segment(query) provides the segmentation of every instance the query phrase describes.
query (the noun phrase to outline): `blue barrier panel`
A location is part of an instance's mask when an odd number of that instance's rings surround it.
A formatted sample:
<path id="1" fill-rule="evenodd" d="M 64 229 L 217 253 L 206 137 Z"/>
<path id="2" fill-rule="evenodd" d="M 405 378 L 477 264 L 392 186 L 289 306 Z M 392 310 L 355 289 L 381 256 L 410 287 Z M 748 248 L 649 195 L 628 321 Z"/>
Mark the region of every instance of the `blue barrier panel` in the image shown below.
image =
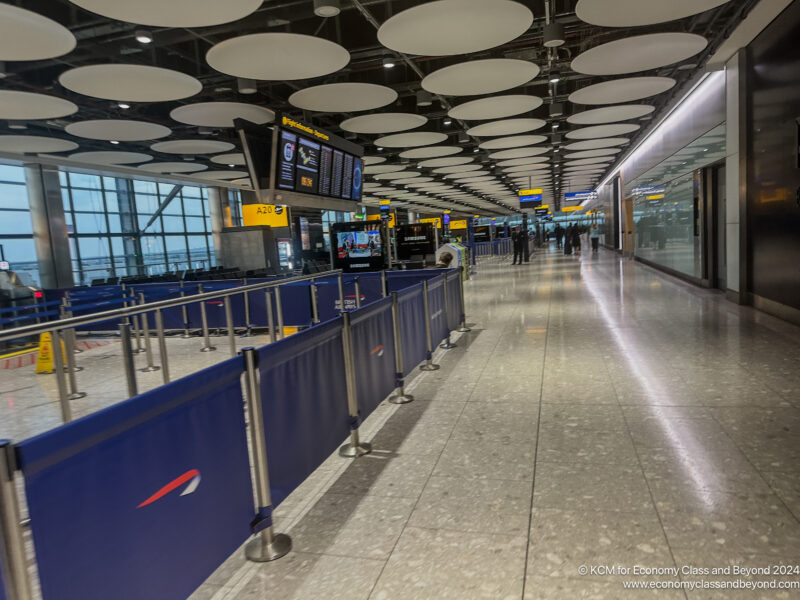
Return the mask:
<path id="1" fill-rule="evenodd" d="M 427 270 L 392 271 L 387 272 L 387 282 L 388 292 L 399 291 L 423 280 L 429 280 L 442 274 L 440 269 L 429 269 Z"/>
<path id="2" fill-rule="evenodd" d="M 288 283 L 280 286 L 280 291 L 283 313 L 283 321 L 286 326 L 306 327 L 311 325 L 312 321 L 312 314 L 309 285 L 307 282 L 297 282 L 295 283 Z"/>
<path id="3" fill-rule="evenodd" d="M 240 380 L 244 362 L 239 356 L 26 441 L 19 445 L 19 459 L 23 471 L 43 600 L 99 600 L 186 599 L 249 535 L 249 523 L 253 515 L 253 499 Z"/>
<path id="4" fill-rule="evenodd" d="M 350 420 L 348 412 L 342 334 L 342 319 L 338 318 L 259 349 L 260 389 L 262 399 L 268 464 L 273 505 L 277 506 L 301 483 L 345 440 L 350 430 Z"/>
<path id="5" fill-rule="evenodd" d="M 227 328 L 224 306 L 224 299 L 205 300 L 208 325 L 209 329 Z M 230 297 L 234 326 L 239 327 L 245 327 L 244 294 L 238 294 Z M 202 282 L 203 293 L 233 289 L 242 285 L 240 280 L 231 280 L 224 282 L 214 281 Z M 193 328 L 200 328 L 202 324 L 199 301 L 186 306 L 189 320 Z"/>
<path id="6" fill-rule="evenodd" d="M 445 320 L 444 307 L 444 274 L 440 274 L 440 276 L 428 281 L 428 292 L 431 335 L 432 343 L 434 347 L 447 336 L 447 325 Z"/>
<path id="7" fill-rule="evenodd" d="M 422 283 L 419 283 L 398 293 L 398 302 L 403 360 L 403 376 L 407 376 L 419 363 L 425 360 L 427 347 L 426 342 L 423 291 Z"/>
<path id="8" fill-rule="evenodd" d="M 448 271 L 445 285 L 447 286 L 447 328 L 449 332 L 458 329 L 462 312 L 460 293 L 460 275 L 459 271 Z"/>
<path id="9" fill-rule="evenodd" d="M 390 296 L 355 312 L 351 313 L 351 323 L 354 366 L 360 419 L 366 419 L 384 398 L 391 393 L 395 386 L 395 364 L 393 327 L 391 310 L 392 300 Z"/>
<path id="10" fill-rule="evenodd" d="M 382 285 L 380 273 L 364 273 L 357 276 L 362 297 L 362 305 L 368 304 L 382 298 Z"/>
<path id="11" fill-rule="evenodd" d="M 138 294 L 143 292 L 146 304 L 170 299 L 180 298 L 181 291 L 188 291 L 181 288 L 179 284 L 175 283 L 154 283 L 152 284 L 137 284 L 131 287 L 134 291 L 138 300 Z M 181 307 L 172 307 L 162 310 L 162 318 L 165 329 L 183 329 L 184 325 Z M 149 327 L 153 330 L 156 328 L 154 312 L 147 315 Z"/>
<path id="12" fill-rule="evenodd" d="M 268 318 L 266 308 L 265 290 L 259 290 L 248 293 L 248 298 L 250 309 L 250 322 L 253 327 L 266 327 L 268 324 Z M 265 278 L 248 278 L 245 285 L 251 285 L 276 281 L 280 278 L 277 277 L 269 277 Z M 273 299 L 273 318 L 277 324 L 277 318 L 275 314 L 274 303 L 274 296 Z"/>

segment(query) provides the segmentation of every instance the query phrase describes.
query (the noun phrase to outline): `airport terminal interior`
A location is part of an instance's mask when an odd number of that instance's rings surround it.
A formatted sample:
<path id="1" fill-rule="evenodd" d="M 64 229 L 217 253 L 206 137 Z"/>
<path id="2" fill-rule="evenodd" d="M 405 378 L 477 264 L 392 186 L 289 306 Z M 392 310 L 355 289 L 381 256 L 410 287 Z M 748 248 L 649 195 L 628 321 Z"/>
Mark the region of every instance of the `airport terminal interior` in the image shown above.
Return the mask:
<path id="1" fill-rule="evenodd" d="M 800 0 L 4 0 L 0 2 L 0 600 L 332 600 L 790 599 L 800 597 L 800 48 Z"/>

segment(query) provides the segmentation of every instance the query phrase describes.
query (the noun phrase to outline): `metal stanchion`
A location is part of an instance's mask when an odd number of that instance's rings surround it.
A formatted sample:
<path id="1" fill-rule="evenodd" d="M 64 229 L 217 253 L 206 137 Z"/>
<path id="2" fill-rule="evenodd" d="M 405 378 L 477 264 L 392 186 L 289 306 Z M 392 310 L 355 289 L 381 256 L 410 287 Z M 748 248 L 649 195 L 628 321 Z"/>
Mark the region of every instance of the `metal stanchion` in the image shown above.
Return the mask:
<path id="1" fill-rule="evenodd" d="M 312 313 L 312 323 L 317 324 L 320 322 L 318 310 L 317 285 L 312 279 L 309 288 L 310 292 Z"/>
<path id="2" fill-rule="evenodd" d="M 217 348 L 211 345 L 207 317 L 205 300 L 200 300 L 200 306 L 202 329 L 205 345 L 201 348 L 200 352 L 208 352 L 215 351 Z M 198 287 L 198 294 L 203 295 L 203 287 L 201 283 Z"/>
<path id="3" fill-rule="evenodd" d="M 248 337 L 252 335 L 251 333 L 252 327 L 251 322 L 250 307 L 249 294 L 245 291 L 243 302 L 244 300 L 245 321 L 245 325 L 246 329 L 244 333 L 241 337 Z M 243 278 L 242 283 L 243 287 L 247 285 L 247 279 Z"/>
<path id="4" fill-rule="evenodd" d="M 273 509 L 269 481 L 269 476 L 261 397 L 257 379 L 257 352 L 252 348 L 244 348 L 243 352 L 246 368 L 245 376 L 248 413 L 248 424 L 257 495 L 258 513 L 251 524 L 251 529 L 255 537 L 245 546 L 245 555 L 248 560 L 259 562 L 266 562 L 278 559 L 290 552 L 292 543 L 290 537 L 284 534 L 276 534 L 273 529 L 272 516 Z"/>
<path id="5" fill-rule="evenodd" d="M 403 361 L 402 336 L 399 308 L 399 300 L 397 292 L 392 292 L 392 315 L 394 339 L 395 364 L 396 368 L 396 389 L 394 394 L 388 398 L 388 402 L 395 404 L 407 404 L 414 400 L 413 396 L 405 393 L 404 386 L 404 377 L 403 373 L 404 369 Z"/>
<path id="6" fill-rule="evenodd" d="M 128 392 L 128 397 L 131 398 L 138 394 L 133 355 L 133 351 L 131 341 L 131 325 L 128 323 L 122 323 L 120 326 L 120 334 L 123 356 L 123 364 L 125 372 Z"/>
<path id="7" fill-rule="evenodd" d="M 345 305 L 345 298 L 343 278 L 341 274 L 339 274 L 337 283 L 338 285 L 338 289 L 340 304 L 340 308 L 339 312 L 341 313 L 346 310 Z"/>
<path id="8" fill-rule="evenodd" d="M 269 329 L 270 343 L 274 343 L 276 340 L 276 335 L 273 311 L 272 294 L 270 289 L 265 290 L 265 295 L 267 314 L 268 327 Z"/>
<path id="9" fill-rule="evenodd" d="M 160 309 L 156 309 L 154 316 L 158 339 L 162 376 L 164 384 L 170 383 L 170 379 L 167 351 L 163 322 L 163 315 Z"/>
<path id="10" fill-rule="evenodd" d="M 352 351 L 352 338 L 349 313 L 343 311 L 342 315 L 343 321 L 343 346 L 348 407 L 350 418 L 350 441 L 339 448 L 339 455 L 348 458 L 356 458 L 371 452 L 371 444 L 360 442 L 358 429 L 359 425 L 357 394 Z"/>
<path id="11" fill-rule="evenodd" d="M 136 348 L 131 351 L 134 353 L 140 353 L 144 351 L 142 343 L 142 337 L 139 316 L 134 314 L 131 318 L 132 330 L 133 335 L 136 342 Z M 131 304 L 135 306 L 137 304 L 135 295 L 135 291 L 131 288 Z"/>
<path id="12" fill-rule="evenodd" d="M 388 294 L 388 288 L 387 275 L 385 270 L 381 270 L 381 281 L 382 297 L 386 297 Z"/>
<path id="13" fill-rule="evenodd" d="M 73 328 L 69 330 L 69 339 L 72 345 L 72 350 L 73 354 L 83 353 L 83 350 L 76 348 L 76 338 L 75 329 Z M 65 315 L 62 312 L 62 318 L 66 317 L 70 318 L 74 316 L 71 310 L 71 299 L 67 296 L 65 299 L 66 311 Z M 79 372 L 83 368 L 75 367 Z"/>
<path id="14" fill-rule="evenodd" d="M 66 370 L 68 376 L 69 390 L 68 400 L 73 400 L 85 397 L 88 393 L 78 391 L 76 372 L 82 369 L 75 366 L 74 345 L 75 347 L 75 336 L 74 329 L 64 331 L 65 351 L 67 361 Z"/>
<path id="15" fill-rule="evenodd" d="M 224 307 L 226 322 L 226 327 L 228 331 L 228 337 L 231 356 L 235 357 L 237 354 L 234 325 L 231 303 L 231 296 L 224 296 Z"/>
<path id="16" fill-rule="evenodd" d="M 69 403 L 69 395 L 66 378 L 64 360 L 64 354 L 67 352 L 62 353 L 62 340 L 60 332 L 54 329 L 51 333 L 53 359 L 54 361 L 53 366 L 56 377 L 62 420 L 65 423 L 72 421 L 71 407 Z"/>
<path id="17" fill-rule="evenodd" d="M 448 273 L 445 273 L 445 276 L 443 284 L 444 297 L 443 318 L 445 323 L 445 327 L 447 332 L 445 340 L 441 343 L 439 347 L 448 350 L 457 346 L 457 344 L 451 342 L 450 338 L 451 332 L 449 326 L 448 296 Z"/>
<path id="18" fill-rule="evenodd" d="M 280 286 L 275 286 L 275 295 L 276 311 L 278 323 L 278 330 L 280 337 L 280 339 L 284 339 L 284 321 L 283 316 L 282 303 L 280 291 Z"/>
<path id="19" fill-rule="evenodd" d="M 7 593 L 10 600 L 32 600 L 31 586 L 28 573 L 28 563 L 26 554 L 16 485 L 14 478 L 15 452 L 10 442 L 6 440 L 0 440 L 0 566 L 7 584 L 6 590 L 0 590 L 0 595 L 5 598 Z"/>
<path id="20" fill-rule="evenodd" d="M 430 324 L 430 314 L 428 292 L 428 283 L 426 279 L 423 283 L 423 298 L 425 322 L 426 344 L 426 363 L 420 367 L 420 370 L 425 371 L 433 371 L 441 369 L 439 365 L 432 362 L 432 342 Z"/>
<path id="21" fill-rule="evenodd" d="M 139 371 L 143 372 L 151 372 L 159 370 L 160 367 L 154 365 L 152 349 L 149 326 L 149 320 L 146 313 L 142 313 L 140 316 L 144 339 L 147 365 Z M 140 292 L 139 297 L 139 304 L 144 306 L 145 302 L 144 294 Z"/>
<path id="22" fill-rule="evenodd" d="M 465 303 L 464 286 L 464 274 L 465 270 L 463 266 L 461 266 L 459 272 L 459 290 L 461 305 L 460 325 L 457 331 L 461 333 L 470 332 L 471 330 L 466 324 L 465 308 L 466 309 Z"/>
<path id="23" fill-rule="evenodd" d="M 185 304 L 181 306 L 182 318 L 184 331 L 180 338 L 187 339 L 191 337 L 189 329 L 188 310 Z M 181 298 L 186 298 L 185 293 L 183 287 L 183 281 L 179 281 L 179 287 L 181 288 L 180 295 Z"/>
<path id="24" fill-rule="evenodd" d="M 355 301 L 357 309 L 361 308 L 361 300 L 360 281 L 357 275 L 354 282 L 355 294 Z"/>

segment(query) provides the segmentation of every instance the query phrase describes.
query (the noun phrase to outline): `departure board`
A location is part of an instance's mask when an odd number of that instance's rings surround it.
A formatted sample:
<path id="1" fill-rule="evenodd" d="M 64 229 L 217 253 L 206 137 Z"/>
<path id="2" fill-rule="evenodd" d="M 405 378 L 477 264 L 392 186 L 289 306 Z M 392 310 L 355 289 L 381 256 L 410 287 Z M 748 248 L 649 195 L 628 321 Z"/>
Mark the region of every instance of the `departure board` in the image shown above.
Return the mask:
<path id="1" fill-rule="evenodd" d="M 295 160 L 297 141 L 297 137 L 295 134 L 282 130 L 280 138 L 280 145 L 278 155 L 278 187 L 282 189 L 295 190 Z"/>
<path id="2" fill-rule="evenodd" d="M 345 199 L 350 199 L 352 194 L 353 164 L 354 157 L 348 153 L 344 155 L 343 165 L 342 188 L 341 197 Z"/>
<path id="3" fill-rule="evenodd" d="M 325 196 L 331 196 L 331 182 L 332 164 L 333 152 L 332 148 L 322 145 L 320 153 L 319 180 L 319 186 L 318 190 L 320 195 Z"/>
<path id="4" fill-rule="evenodd" d="M 342 197 L 342 174 L 344 154 L 342 151 L 337 150 L 333 150 L 332 170 L 331 177 L 331 191 L 330 196 L 335 197 Z"/>
<path id="5" fill-rule="evenodd" d="M 318 193 L 320 145 L 307 139 L 300 137 L 297 146 L 295 186 L 295 191 L 314 194 Z"/>
<path id="6" fill-rule="evenodd" d="M 353 162 L 354 164 L 352 172 L 352 191 L 351 198 L 355 200 L 360 200 L 362 195 L 363 173 L 363 159 L 355 157 Z"/>

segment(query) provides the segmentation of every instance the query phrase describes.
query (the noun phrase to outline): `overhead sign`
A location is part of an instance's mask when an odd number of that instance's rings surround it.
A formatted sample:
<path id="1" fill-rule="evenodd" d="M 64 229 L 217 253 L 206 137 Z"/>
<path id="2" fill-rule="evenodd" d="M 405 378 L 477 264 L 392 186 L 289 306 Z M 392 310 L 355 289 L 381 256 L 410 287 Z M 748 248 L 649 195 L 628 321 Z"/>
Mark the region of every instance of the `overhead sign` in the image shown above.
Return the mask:
<path id="1" fill-rule="evenodd" d="M 390 229 L 395 227 L 395 212 L 391 212 L 387 215 L 383 215 L 379 214 L 369 215 L 366 216 L 366 220 L 371 221 L 376 221 L 381 220 L 383 216 L 388 216 L 388 221 Z"/>
<path id="2" fill-rule="evenodd" d="M 518 193 L 520 197 L 524 196 L 533 195 L 541 195 L 544 191 L 540 188 L 535 189 L 520 190 Z"/>
<path id="3" fill-rule="evenodd" d="M 566 201 L 573 201 L 582 202 L 587 200 L 596 199 L 598 195 L 596 191 L 583 191 L 581 192 L 575 192 L 565 193 L 564 197 Z"/>
<path id="4" fill-rule="evenodd" d="M 535 209 L 535 212 L 534 210 L 536 216 L 544 216 L 548 214 L 549 214 L 549 208 L 545 206 L 546 207 L 540 207 Z"/>
<path id="5" fill-rule="evenodd" d="M 379 202 L 380 206 L 388 206 L 391 204 L 391 200 L 389 199 L 380 199 Z"/>
<path id="6" fill-rule="evenodd" d="M 450 222 L 450 228 L 451 230 L 458 229 L 467 229 L 468 225 L 467 224 L 467 220 L 456 220 Z"/>
<path id="7" fill-rule="evenodd" d="M 288 211 L 286 206 L 280 205 L 258 204 L 244 204 L 242 207 L 243 226 L 260 226 L 283 227 L 288 227 Z"/>
<path id="8" fill-rule="evenodd" d="M 433 223 L 437 229 L 441 229 L 442 225 L 442 222 L 441 218 L 437 217 L 435 218 L 426 218 L 420 219 L 421 224 L 422 223 Z"/>
<path id="9" fill-rule="evenodd" d="M 561 208 L 561 212 L 569 212 L 580 211 L 582 208 L 582 206 L 578 205 L 574 206 L 566 206 Z"/>
<path id="10" fill-rule="evenodd" d="M 541 203 L 543 198 L 543 190 L 540 188 L 536 188 L 532 189 L 520 190 L 518 193 L 520 205 L 524 205 L 529 208 Z"/>
<path id="11" fill-rule="evenodd" d="M 321 131 L 313 127 L 297 121 L 286 116 L 282 116 L 281 125 L 286 128 L 292 129 L 296 131 L 310 135 L 317 139 L 325 141 L 330 141 L 330 136 L 326 133 Z"/>

